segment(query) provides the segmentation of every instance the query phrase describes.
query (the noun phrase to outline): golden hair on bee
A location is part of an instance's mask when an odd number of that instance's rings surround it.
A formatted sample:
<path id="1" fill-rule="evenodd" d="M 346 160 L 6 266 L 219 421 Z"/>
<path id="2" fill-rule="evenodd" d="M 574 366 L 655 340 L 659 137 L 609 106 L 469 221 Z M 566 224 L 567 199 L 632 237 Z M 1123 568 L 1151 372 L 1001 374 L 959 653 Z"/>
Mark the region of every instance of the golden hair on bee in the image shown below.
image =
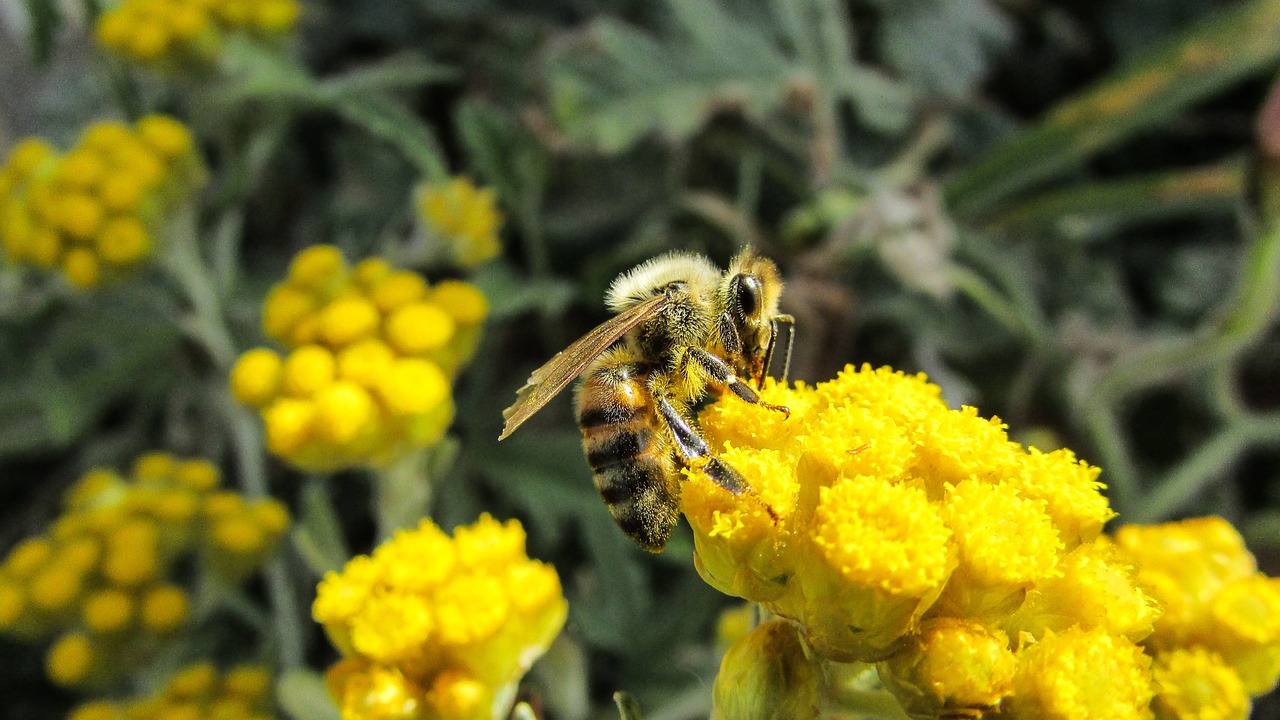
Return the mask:
<path id="1" fill-rule="evenodd" d="M 750 490 L 745 478 L 718 458 L 699 434 L 693 410 L 704 399 L 725 394 L 784 413 L 787 408 L 766 404 L 758 396 L 781 323 L 790 329 L 791 317 L 777 314 L 782 282 L 775 263 L 748 250 L 736 255 L 726 273 L 701 255 L 677 251 L 654 258 L 619 276 L 610 286 L 605 303 L 617 314 L 585 335 L 535 371 L 504 414 L 506 423 L 499 439 L 504 439 L 578 376 L 583 377 L 576 394 L 577 415 L 586 455 L 598 490 L 622 530 L 651 552 L 661 552 L 679 516 L 679 495 L 683 468 L 701 472 L 730 492 L 740 496 Z"/>

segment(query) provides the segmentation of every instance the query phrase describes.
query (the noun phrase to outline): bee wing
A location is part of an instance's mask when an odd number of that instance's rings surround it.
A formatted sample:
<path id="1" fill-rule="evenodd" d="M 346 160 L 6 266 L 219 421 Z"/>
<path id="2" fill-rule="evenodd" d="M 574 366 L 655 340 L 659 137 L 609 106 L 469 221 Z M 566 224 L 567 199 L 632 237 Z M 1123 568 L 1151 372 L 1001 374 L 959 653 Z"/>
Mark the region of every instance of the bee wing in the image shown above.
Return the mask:
<path id="1" fill-rule="evenodd" d="M 620 313 L 593 329 L 531 373 L 525 385 L 518 390 L 516 401 L 502 413 L 506 423 L 498 440 L 505 439 L 584 371 L 588 364 L 630 330 L 665 306 L 668 294 L 661 293 Z"/>

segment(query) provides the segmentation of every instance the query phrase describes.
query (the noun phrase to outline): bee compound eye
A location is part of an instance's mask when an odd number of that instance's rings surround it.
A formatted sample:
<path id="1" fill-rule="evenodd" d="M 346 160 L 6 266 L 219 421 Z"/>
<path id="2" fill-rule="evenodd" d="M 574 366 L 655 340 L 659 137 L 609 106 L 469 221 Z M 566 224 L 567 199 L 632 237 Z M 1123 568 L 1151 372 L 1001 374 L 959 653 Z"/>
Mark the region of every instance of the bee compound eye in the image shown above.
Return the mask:
<path id="1" fill-rule="evenodd" d="M 759 279 L 754 276 L 745 274 L 738 274 L 733 278 L 732 287 L 734 301 L 744 317 L 754 316 L 759 310 L 761 303 L 761 292 L 762 288 Z"/>

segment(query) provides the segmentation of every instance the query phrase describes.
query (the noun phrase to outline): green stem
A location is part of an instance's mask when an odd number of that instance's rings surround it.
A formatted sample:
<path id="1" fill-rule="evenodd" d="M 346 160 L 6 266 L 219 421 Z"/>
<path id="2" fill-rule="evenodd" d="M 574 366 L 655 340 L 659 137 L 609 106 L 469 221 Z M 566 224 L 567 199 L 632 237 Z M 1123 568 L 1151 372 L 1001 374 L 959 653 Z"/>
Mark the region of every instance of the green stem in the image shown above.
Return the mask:
<path id="1" fill-rule="evenodd" d="M 191 315 L 187 319 L 187 329 L 207 350 L 220 371 L 229 370 L 236 358 L 235 344 L 227 327 L 220 298 L 213 278 L 199 255 L 194 208 L 187 208 L 174 222 L 174 229 L 163 262 L 170 274 L 179 284 L 191 305 Z"/>
<path id="2" fill-rule="evenodd" d="M 285 671 L 302 667 L 304 662 L 304 629 L 298 614 L 298 601 L 284 559 L 277 555 L 264 568 L 268 598 L 279 643 L 280 668 Z M 268 496 L 264 450 L 257 421 L 246 408 L 240 407 L 229 394 L 222 394 L 220 398 L 224 419 L 228 424 L 237 459 L 240 482 L 246 496 L 253 498 Z"/>

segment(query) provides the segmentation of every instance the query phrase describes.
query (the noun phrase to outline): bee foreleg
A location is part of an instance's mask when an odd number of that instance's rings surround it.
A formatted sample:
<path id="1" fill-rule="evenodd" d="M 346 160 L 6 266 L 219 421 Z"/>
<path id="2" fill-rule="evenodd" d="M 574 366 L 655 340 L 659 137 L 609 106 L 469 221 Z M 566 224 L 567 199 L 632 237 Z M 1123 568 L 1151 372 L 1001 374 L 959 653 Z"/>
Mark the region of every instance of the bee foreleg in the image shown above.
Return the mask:
<path id="1" fill-rule="evenodd" d="M 717 484 L 736 495 L 741 495 L 749 489 L 748 483 L 737 471 L 714 456 L 706 442 L 694 428 L 692 423 L 673 407 L 665 397 L 655 396 L 655 403 L 661 415 L 670 429 L 681 461 L 686 467 L 697 468 L 704 472 Z"/>
<path id="2" fill-rule="evenodd" d="M 686 352 L 686 361 L 695 363 L 714 389 L 721 392 L 726 388 L 745 401 L 790 415 L 787 407 L 763 402 L 755 390 L 741 380 L 725 362 L 711 353 L 699 347 L 691 347 Z"/>

